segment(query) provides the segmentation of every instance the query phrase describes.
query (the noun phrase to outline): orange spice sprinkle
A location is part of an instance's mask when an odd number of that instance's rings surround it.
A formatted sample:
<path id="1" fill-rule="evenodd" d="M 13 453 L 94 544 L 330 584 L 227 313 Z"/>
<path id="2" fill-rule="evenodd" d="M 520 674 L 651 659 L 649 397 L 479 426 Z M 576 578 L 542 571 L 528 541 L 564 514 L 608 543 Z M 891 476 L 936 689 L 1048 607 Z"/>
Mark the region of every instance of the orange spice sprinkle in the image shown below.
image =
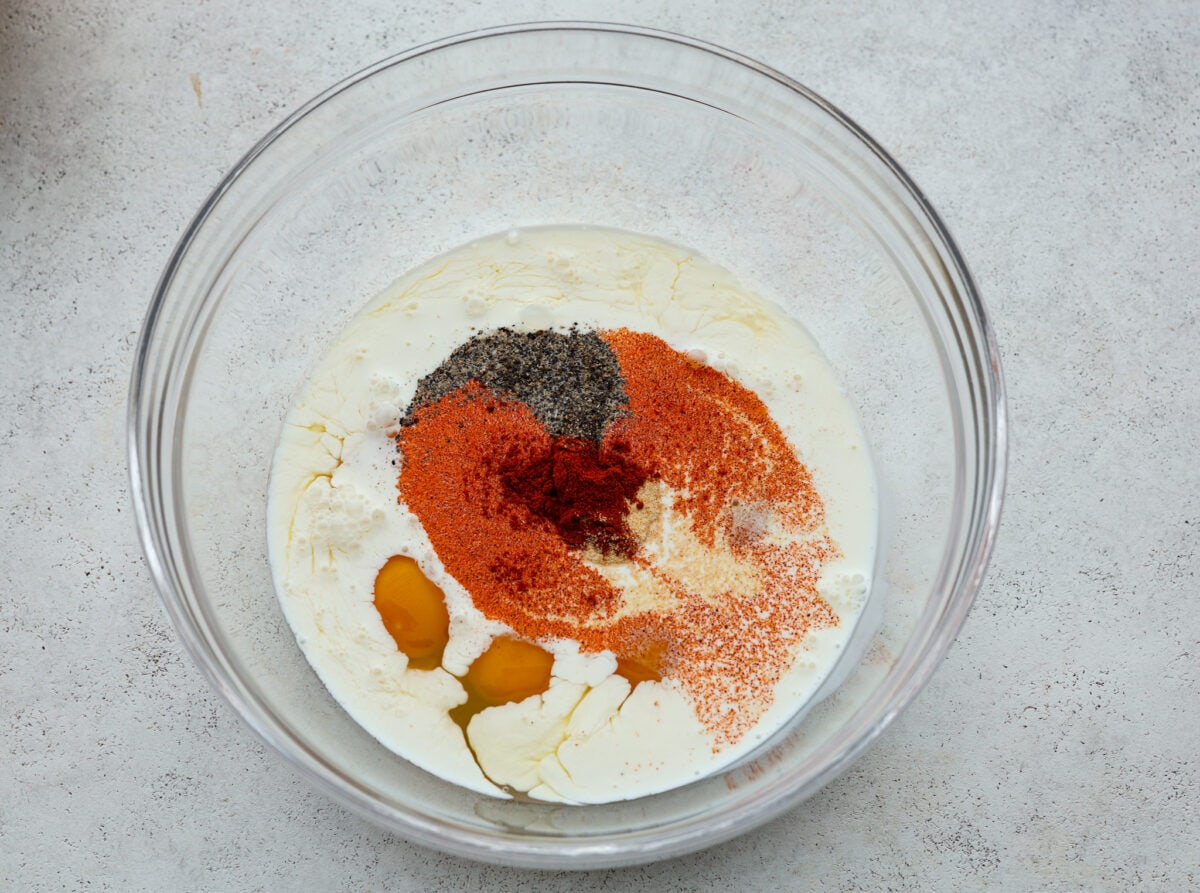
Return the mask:
<path id="1" fill-rule="evenodd" d="M 713 368 L 692 361 L 653 335 L 622 329 L 600 333 L 617 357 L 628 398 L 628 412 L 607 427 L 600 451 L 620 445 L 622 454 L 670 490 L 672 516 L 687 527 L 700 548 L 725 554 L 751 570 L 752 587 L 704 591 L 668 559 L 661 567 L 649 548 L 639 548 L 629 559 L 645 579 L 670 596 L 670 604 L 628 607 L 623 590 L 609 582 L 578 543 L 569 544 L 550 521 L 535 514 L 504 484 L 501 463 L 534 465 L 552 452 L 553 438 L 523 402 L 496 396 L 474 381 L 417 410 L 414 423 L 400 431 L 400 496 L 422 523 L 447 570 L 466 588 L 479 610 L 528 640 L 575 639 L 585 652 L 613 651 L 637 682 L 658 677 L 681 687 L 719 748 L 739 740 L 771 704 L 775 686 L 791 664 L 802 639 L 812 629 L 836 625 L 837 615 L 815 592 L 821 565 L 839 552 L 824 530 L 824 507 L 809 474 L 757 395 Z M 766 537 L 755 518 L 786 535 Z"/>

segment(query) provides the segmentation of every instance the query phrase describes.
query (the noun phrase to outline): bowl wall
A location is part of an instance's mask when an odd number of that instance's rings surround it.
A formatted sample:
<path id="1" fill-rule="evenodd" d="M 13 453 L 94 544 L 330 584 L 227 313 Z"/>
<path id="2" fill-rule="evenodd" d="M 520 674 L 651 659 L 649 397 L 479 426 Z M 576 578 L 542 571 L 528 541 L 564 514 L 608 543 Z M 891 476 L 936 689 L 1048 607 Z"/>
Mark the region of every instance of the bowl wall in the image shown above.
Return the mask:
<path id="1" fill-rule="evenodd" d="M 188 231 L 163 278 L 144 332 L 131 398 L 131 458 L 136 502 L 150 563 L 179 632 L 210 679 L 254 729 L 321 788 L 407 837 L 451 852 L 523 865 L 585 867 L 642 861 L 693 850 L 743 831 L 806 798 L 846 767 L 918 691 L 958 630 L 983 570 L 998 514 L 1004 448 L 1002 392 L 994 348 L 966 270 L 936 217 L 893 162 L 835 110 L 809 92 L 748 60 L 672 35 L 603 26 L 523 26 L 453 39 L 388 60 L 326 93 L 268 136 L 226 179 Z M 780 304 L 813 333 L 857 408 L 875 457 L 883 513 L 879 563 L 867 615 L 818 705 L 744 764 L 688 787 L 629 803 L 576 808 L 492 800 L 437 779 L 393 756 L 340 710 L 305 662 L 276 601 L 266 550 L 267 477 L 284 416 L 311 369 L 357 309 L 409 268 L 480 235 L 547 223 L 604 225 L 648 234 L 694 248 Z"/>

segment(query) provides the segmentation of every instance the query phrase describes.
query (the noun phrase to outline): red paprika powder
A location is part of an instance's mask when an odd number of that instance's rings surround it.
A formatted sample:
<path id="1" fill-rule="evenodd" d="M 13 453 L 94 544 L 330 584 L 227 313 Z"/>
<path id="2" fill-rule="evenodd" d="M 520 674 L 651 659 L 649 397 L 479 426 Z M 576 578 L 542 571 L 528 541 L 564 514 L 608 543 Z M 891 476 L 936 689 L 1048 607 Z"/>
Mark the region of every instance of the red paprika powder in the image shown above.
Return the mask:
<path id="1" fill-rule="evenodd" d="M 607 555 L 632 557 L 637 548 L 637 542 L 626 520 L 630 504 L 637 502 L 637 493 L 647 479 L 647 472 L 626 458 L 627 445 L 621 442 L 598 444 L 585 438 L 553 437 L 550 442 L 548 451 L 530 461 L 515 450 L 509 452 L 497 468 L 502 482 L 512 496 L 526 506 L 532 514 L 551 523 L 569 548 L 592 547 Z"/>

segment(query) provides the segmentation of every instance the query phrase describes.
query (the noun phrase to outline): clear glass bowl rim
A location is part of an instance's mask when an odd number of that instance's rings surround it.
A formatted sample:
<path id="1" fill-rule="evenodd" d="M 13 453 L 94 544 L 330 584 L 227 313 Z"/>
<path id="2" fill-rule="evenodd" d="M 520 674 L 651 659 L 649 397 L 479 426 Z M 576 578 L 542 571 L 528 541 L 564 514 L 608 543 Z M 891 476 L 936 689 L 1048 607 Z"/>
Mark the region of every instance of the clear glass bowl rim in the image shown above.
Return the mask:
<path id="1" fill-rule="evenodd" d="M 1005 483 L 1008 439 L 1005 391 L 995 336 L 967 265 L 934 208 L 895 160 L 843 112 L 806 87 L 770 67 L 721 46 L 668 31 L 615 23 L 557 21 L 522 23 L 472 31 L 419 45 L 370 65 L 314 97 L 265 135 L 226 175 L 209 196 L 179 240 L 158 283 L 143 324 L 132 371 L 127 416 L 128 455 L 132 500 L 142 547 L 158 593 L 184 645 L 209 682 L 266 744 L 281 754 L 307 781 L 332 799 L 416 843 L 459 856 L 524 867 L 581 869 L 636 864 L 688 853 L 737 836 L 795 807 L 849 767 L 918 695 L 944 657 L 967 616 L 989 561 L 998 529 Z M 942 263 L 957 275 L 962 305 L 981 357 L 983 405 L 976 407 L 990 433 L 981 468 L 958 585 L 919 655 L 892 684 L 886 709 L 865 724 L 856 740 L 805 782 L 779 786 L 733 804 L 723 812 L 649 831 L 605 837 L 573 838 L 521 837 L 511 833 L 482 833 L 383 805 L 354 781 L 331 769 L 286 732 L 267 707 L 254 702 L 198 626 L 175 580 L 173 551 L 154 519 L 161 497 L 155 448 L 162 431 L 156 401 L 148 406 L 150 362 L 174 278 L 193 241 L 224 194 L 277 139 L 314 110 L 375 73 L 452 46 L 516 33 L 588 31 L 677 43 L 741 66 L 788 89 L 825 112 L 883 164 L 907 193 Z"/>

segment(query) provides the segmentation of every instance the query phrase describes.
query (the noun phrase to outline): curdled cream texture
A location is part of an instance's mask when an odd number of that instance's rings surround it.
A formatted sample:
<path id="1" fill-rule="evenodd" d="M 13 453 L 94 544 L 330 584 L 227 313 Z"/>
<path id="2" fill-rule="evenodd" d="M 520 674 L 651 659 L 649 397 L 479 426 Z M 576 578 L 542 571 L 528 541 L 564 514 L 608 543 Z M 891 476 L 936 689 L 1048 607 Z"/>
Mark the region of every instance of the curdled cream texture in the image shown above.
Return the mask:
<path id="1" fill-rule="evenodd" d="M 874 477 L 858 422 L 823 356 L 800 325 L 738 283 L 728 272 L 676 246 L 639 235 L 599 228 L 547 227 L 489 237 L 441 256 L 409 274 L 373 301 L 347 328 L 319 365 L 289 412 L 274 463 L 268 511 L 271 560 L 282 607 L 309 662 L 345 710 L 385 746 L 432 773 L 482 793 L 574 803 L 605 802 L 656 793 L 702 777 L 743 758 L 805 706 L 833 666 L 862 609 L 874 561 L 877 517 Z M 613 653 L 583 654 L 572 640 L 540 642 L 555 658 L 547 692 L 480 712 L 468 724 L 469 745 L 448 712 L 467 698 L 457 679 L 506 627 L 481 615 L 466 591 L 445 571 L 418 519 L 397 499 L 395 428 L 421 377 L 437 367 L 454 348 L 479 332 L 504 327 L 533 330 L 572 327 L 648 331 L 756 392 L 810 471 L 825 506 L 825 528 L 842 553 L 823 567 L 818 590 L 838 616 L 838 625 L 809 632 L 758 723 L 737 742 L 720 747 L 699 720 L 687 694 L 668 678 L 632 686 L 618 674 Z M 373 605 L 373 584 L 380 567 L 395 554 L 410 555 L 445 593 L 451 631 L 440 669 L 410 669 Z M 600 569 L 620 586 L 622 568 Z"/>

